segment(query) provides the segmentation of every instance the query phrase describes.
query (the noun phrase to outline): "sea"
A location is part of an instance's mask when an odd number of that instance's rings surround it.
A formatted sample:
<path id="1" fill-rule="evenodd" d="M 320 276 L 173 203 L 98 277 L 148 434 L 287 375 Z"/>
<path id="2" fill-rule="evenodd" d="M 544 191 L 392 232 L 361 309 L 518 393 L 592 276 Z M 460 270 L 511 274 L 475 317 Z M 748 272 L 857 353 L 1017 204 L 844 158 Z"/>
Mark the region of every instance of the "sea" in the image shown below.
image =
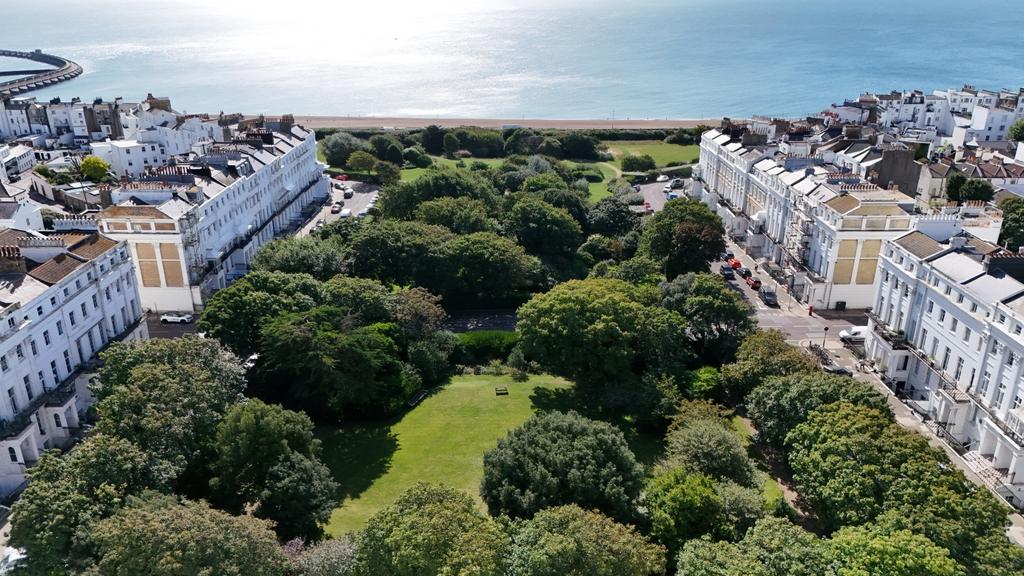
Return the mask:
<path id="1" fill-rule="evenodd" d="M 695 119 L 758 114 L 788 116 L 811 114 L 866 91 L 952 88 L 966 84 L 997 89 L 1024 86 L 1024 0 L 294 0 L 31 0 L 6 3 L 0 14 L 0 49 L 41 49 L 79 62 L 86 72 L 78 79 L 30 94 L 42 99 L 70 97 L 139 100 L 150 94 L 170 97 L 175 109 L 188 112 L 293 113 L 299 115 L 579 119 Z M 0 70 L 25 65 L 0 59 Z"/>

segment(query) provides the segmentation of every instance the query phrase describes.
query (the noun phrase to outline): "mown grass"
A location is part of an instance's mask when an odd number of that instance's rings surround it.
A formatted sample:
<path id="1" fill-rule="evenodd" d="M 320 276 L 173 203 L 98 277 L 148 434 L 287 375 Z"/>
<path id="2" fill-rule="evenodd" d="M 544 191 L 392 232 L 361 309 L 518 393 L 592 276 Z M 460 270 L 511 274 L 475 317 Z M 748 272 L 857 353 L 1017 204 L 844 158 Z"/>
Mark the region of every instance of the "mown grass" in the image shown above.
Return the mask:
<path id="1" fill-rule="evenodd" d="M 699 145 L 685 145 L 671 144 L 660 141 L 608 141 L 604 142 L 615 157 L 614 162 L 615 166 L 621 169 L 621 159 L 627 154 L 641 155 L 648 154 L 653 158 L 658 167 L 663 167 L 672 162 L 690 163 L 699 158 Z"/>

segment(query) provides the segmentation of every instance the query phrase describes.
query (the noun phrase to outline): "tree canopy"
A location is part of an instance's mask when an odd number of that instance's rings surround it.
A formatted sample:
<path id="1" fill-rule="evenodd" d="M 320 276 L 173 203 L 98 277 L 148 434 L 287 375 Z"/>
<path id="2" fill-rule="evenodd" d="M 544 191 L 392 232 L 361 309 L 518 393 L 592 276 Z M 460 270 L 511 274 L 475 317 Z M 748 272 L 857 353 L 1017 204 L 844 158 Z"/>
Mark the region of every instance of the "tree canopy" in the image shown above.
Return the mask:
<path id="1" fill-rule="evenodd" d="M 481 487 L 481 495 L 492 514 L 505 514 L 515 517 L 529 517 L 547 507 L 565 504 L 577 504 L 588 509 L 595 508 L 614 518 L 628 521 L 633 515 L 633 508 L 643 482 L 643 470 L 630 450 L 621 432 L 608 424 L 587 419 L 574 412 L 565 413 L 549 412 L 535 415 L 498 442 L 498 446 L 484 454 L 484 476 Z"/>
<path id="2" fill-rule="evenodd" d="M 703 203 L 684 197 L 666 202 L 665 208 L 653 216 L 643 227 L 639 248 L 640 253 L 665 264 L 667 277 L 671 278 L 689 272 L 706 272 L 710 263 L 715 260 L 725 248 L 724 228 L 719 217 Z"/>
<path id="3" fill-rule="evenodd" d="M 355 152 L 367 152 L 369 147 L 366 141 L 362 140 L 347 132 L 337 132 L 330 135 L 320 143 L 320 147 L 325 159 L 331 166 L 340 167 L 347 165 L 351 155 Z"/>

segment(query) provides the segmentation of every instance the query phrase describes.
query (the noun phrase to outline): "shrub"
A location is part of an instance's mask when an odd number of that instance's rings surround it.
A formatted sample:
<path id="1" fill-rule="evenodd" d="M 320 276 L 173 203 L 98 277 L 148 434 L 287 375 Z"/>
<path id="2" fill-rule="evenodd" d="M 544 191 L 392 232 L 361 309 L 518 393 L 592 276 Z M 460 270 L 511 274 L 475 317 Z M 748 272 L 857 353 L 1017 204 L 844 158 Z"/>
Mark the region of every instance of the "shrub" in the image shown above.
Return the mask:
<path id="1" fill-rule="evenodd" d="M 515 331 L 489 330 L 483 330 L 461 333 L 457 334 L 464 351 L 463 364 L 486 364 L 492 360 L 505 360 L 518 343 L 519 337 Z"/>
<path id="2" fill-rule="evenodd" d="M 627 154 L 622 159 L 622 169 L 627 172 L 642 172 L 655 169 L 656 167 L 656 163 L 652 156 L 645 154 L 641 155 Z"/>

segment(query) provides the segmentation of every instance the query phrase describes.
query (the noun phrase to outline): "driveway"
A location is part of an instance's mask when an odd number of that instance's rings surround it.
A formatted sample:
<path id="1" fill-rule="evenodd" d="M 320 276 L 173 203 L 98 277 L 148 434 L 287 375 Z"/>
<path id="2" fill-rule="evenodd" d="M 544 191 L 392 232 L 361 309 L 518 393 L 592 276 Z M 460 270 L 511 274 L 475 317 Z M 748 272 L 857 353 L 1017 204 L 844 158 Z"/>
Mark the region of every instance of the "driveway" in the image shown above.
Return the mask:
<path id="1" fill-rule="evenodd" d="M 332 180 L 332 198 L 305 224 L 296 232 L 296 236 L 306 236 L 313 230 L 318 220 L 322 219 L 329 223 L 341 218 L 340 214 L 331 214 L 331 205 L 338 200 L 344 203 L 343 208 L 351 210 L 352 218 L 362 210 L 365 209 L 371 200 L 376 198 L 380 188 L 376 185 L 353 181 L 348 181 L 344 184 L 351 187 L 354 193 L 352 198 L 347 199 L 343 198 L 343 191 L 334 186 L 335 180 Z"/>

